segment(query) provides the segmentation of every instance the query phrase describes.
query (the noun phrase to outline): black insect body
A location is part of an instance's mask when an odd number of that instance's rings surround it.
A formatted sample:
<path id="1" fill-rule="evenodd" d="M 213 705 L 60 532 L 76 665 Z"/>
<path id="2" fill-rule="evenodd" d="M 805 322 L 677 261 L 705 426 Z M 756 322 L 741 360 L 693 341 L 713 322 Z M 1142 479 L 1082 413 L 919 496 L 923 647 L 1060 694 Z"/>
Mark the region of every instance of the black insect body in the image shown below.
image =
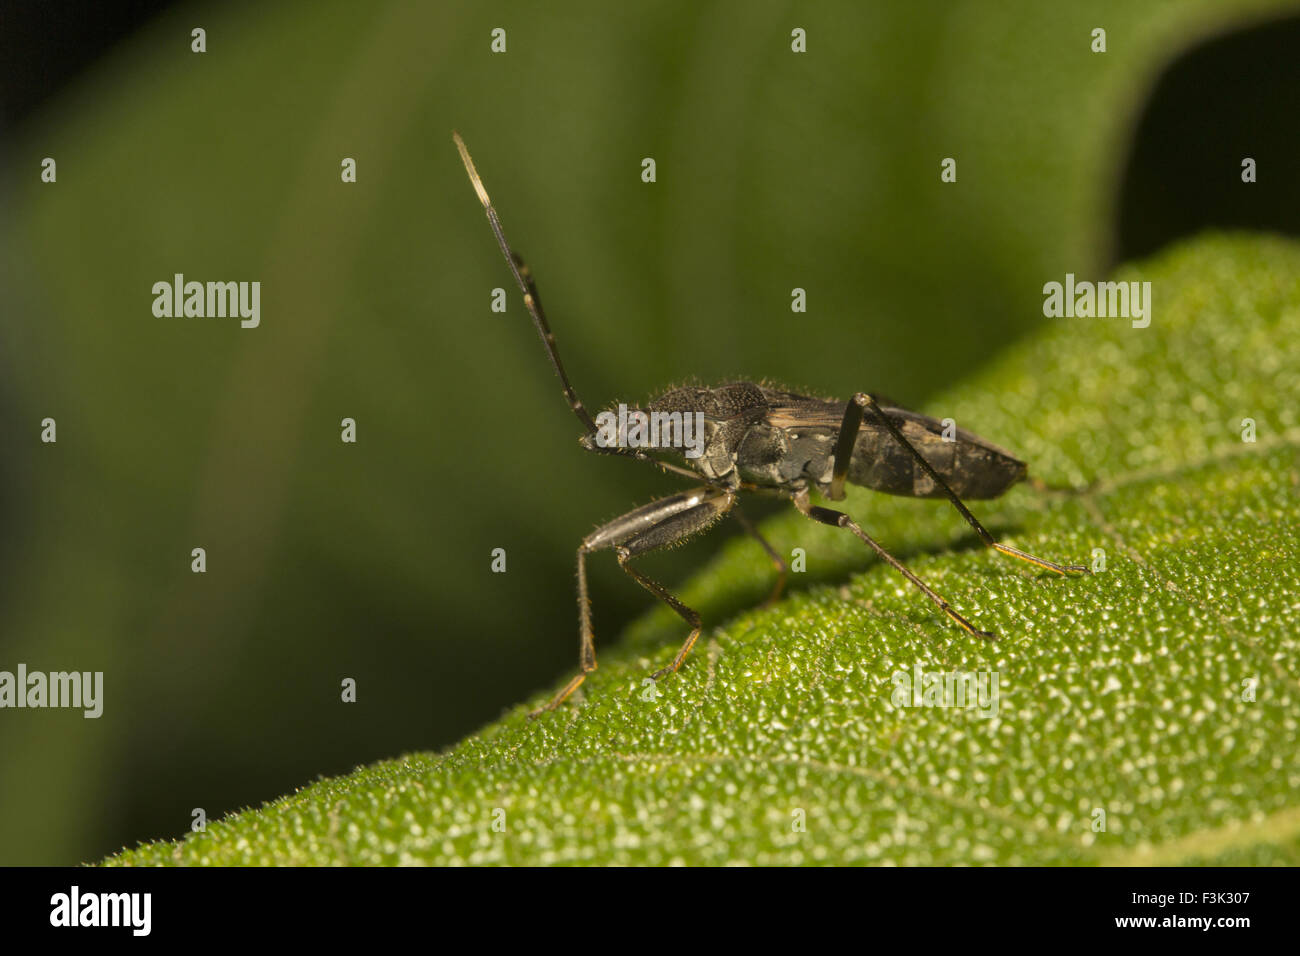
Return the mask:
<path id="1" fill-rule="evenodd" d="M 1060 565 L 997 542 L 960 500 L 996 498 L 1026 476 L 1027 464 L 969 431 L 951 428 L 945 437 L 943 423 L 860 392 L 843 402 L 801 395 L 771 385 L 739 382 L 710 387 L 678 387 L 637 408 L 608 410 L 593 418 L 570 385 L 528 267 L 509 247 L 496 212 L 460 136 L 452 136 L 561 384 L 567 402 L 585 429 L 580 443 L 591 452 L 635 458 L 703 485 L 646 504 L 596 529 L 582 540 L 577 551 L 580 630 L 580 672 L 532 717 L 561 704 L 596 667 L 585 564 L 587 554 L 612 549 L 622 569 L 685 620 L 692 630 L 670 665 L 654 673 L 656 680 L 679 669 L 702 630 L 699 615 L 630 564 L 635 556 L 674 545 L 705 530 L 730 512 L 762 546 L 780 573 L 769 602 L 780 595 L 788 572 L 784 561 L 735 506 L 741 493 L 765 493 L 787 498 L 808 518 L 852 532 L 969 633 L 992 639 L 996 635 L 979 630 L 857 525 L 848 514 L 811 504 L 812 491 L 831 501 L 843 500 L 846 482 L 899 496 L 949 499 L 989 548 L 1061 574 L 1088 570 L 1079 565 Z"/>
<path id="2" fill-rule="evenodd" d="M 832 496 L 835 445 L 845 417 L 845 403 L 802 395 L 760 383 L 737 382 L 719 386 L 677 388 L 646 404 L 645 412 L 701 412 L 706 422 L 706 447 L 695 468 L 711 482 L 734 484 L 733 475 L 744 484 L 784 490 L 801 481 L 828 498 Z M 884 405 L 883 410 L 911 446 L 918 449 L 958 497 L 980 500 L 995 498 L 1026 476 L 1027 466 L 1008 452 L 967 431 L 957 428 L 945 439 L 943 422 L 905 409 Z M 886 426 L 863 420 L 852 449 L 847 482 L 894 495 L 929 498 L 946 496 L 944 491 Z M 672 442 L 662 441 L 658 444 L 671 450 Z"/>

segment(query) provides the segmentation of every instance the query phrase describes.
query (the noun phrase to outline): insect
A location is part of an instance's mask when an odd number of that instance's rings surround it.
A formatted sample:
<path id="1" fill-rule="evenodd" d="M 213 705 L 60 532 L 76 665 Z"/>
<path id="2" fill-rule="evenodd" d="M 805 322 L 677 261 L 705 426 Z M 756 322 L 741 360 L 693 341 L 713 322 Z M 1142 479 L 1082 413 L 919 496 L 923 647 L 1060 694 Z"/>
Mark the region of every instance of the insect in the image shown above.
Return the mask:
<path id="1" fill-rule="evenodd" d="M 852 532 L 966 632 L 994 640 L 997 635 L 977 628 L 867 533 L 848 514 L 811 503 L 813 491 L 832 502 L 844 499 L 846 482 L 894 495 L 928 498 L 946 497 L 989 548 L 1062 575 L 1089 570 L 1081 565 L 1060 565 L 996 541 L 961 500 L 995 498 L 1026 477 L 1027 465 L 1007 451 L 961 428 L 945 439 L 943 423 L 860 392 L 842 402 L 799 394 L 764 383 L 734 382 L 713 387 L 679 386 L 632 410 L 632 428 L 626 407 L 593 417 L 576 394 L 565 371 L 529 268 L 507 241 L 498 216 L 462 138 L 453 131 L 454 142 L 560 383 L 566 402 L 583 427 L 582 447 L 595 453 L 635 458 L 698 483 L 694 488 L 650 502 L 603 525 L 583 538 L 577 550 L 580 670 L 547 704 L 530 714 L 533 718 L 562 704 L 597 666 L 585 565 L 588 554 L 612 549 L 622 570 L 686 621 L 691 631 L 671 663 L 653 674 L 655 681 L 680 669 L 702 630 L 700 615 L 630 563 L 638 555 L 672 546 L 708 529 L 729 512 L 735 515 L 746 532 L 757 540 L 779 571 L 769 603 L 781 594 L 788 570 L 784 560 L 739 510 L 736 499 L 743 493 L 766 493 L 786 498 L 807 518 Z M 688 423 L 700 425 L 694 450 L 684 447 Z"/>

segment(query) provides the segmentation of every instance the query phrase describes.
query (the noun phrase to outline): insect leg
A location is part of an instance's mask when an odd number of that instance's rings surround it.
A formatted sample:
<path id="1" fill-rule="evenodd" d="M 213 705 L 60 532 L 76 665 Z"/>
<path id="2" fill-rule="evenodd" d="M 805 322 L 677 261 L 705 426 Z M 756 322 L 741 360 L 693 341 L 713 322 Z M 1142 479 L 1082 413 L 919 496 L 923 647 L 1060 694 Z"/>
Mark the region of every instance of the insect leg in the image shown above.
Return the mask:
<path id="1" fill-rule="evenodd" d="M 591 620 L 585 562 L 585 557 L 589 550 L 585 542 L 579 548 L 577 554 L 578 580 L 578 600 L 580 631 L 580 672 L 571 679 L 553 698 L 548 704 L 529 713 L 529 717 L 535 719 L 543 713 L 555 709 L 581 685 L 585 679 L 586 675 L 597 668 Z"/>
<path id="2" fill-rule="evenodd" d="M 785 561 L 745 515 L 740 508 L 736 507 L 733 513 L 745 531 L 761 545 L 778 571 L 778 580 L 772 591 L 762 606 L 767 607 L 775 603 L 783 592 L 787 579 L 788 567 Z"/>
<path id="3" fill-rule="evenodd" d="M 810 504 L 806 488 L 792 496 L 793 503 L 801 513 L 821 523 L 846 529 L 861 539 L 883 559 L 921 591 L 957 624 L 970 633 L 981 637 L 996 639 L 998 635 L 977 628 L 905 566 L 890 554 L 845 513 L 816 506 Z"/>
<path id="4" fill-rule="evenodd" d="M 585 555 L 596 551 L 613 550 L 621 567 L 636 581 L 678 613 L 692 629 L 672 665 L 652 675 L 657 679 L 679 668 L 699 635 L 701 623 L 698 613 L 681 603 L 662 586 L 630 566 L 628 562 L 634 556 L 677 544 L 709 527 L 733 507 L 736 494 L 731 490 L 702 487 L 662 498 L 637 508 L 597 529 L 584 539 L 578 550 L 578 596 L 580 627 L 580 672 L 547 704 L 528 715 L 534 718 L 559 706 L 583 681 L 596 665 L 585 569 Z"/>
<path id="5" fill-rule="evenodd" d="M 1089 572 L 1088 567 L 1079 565 L 1062 565 L 1040 558 L 1016 548 L 999 543 L 982 525 L 918 450 L 904 436 L 899 428 L 883 411 L 873 396 L 859 392 L 850 400 L 850 407 L 868 407 L 899 443 L 909 451 L 926 473 L 944 493 L 958 511 L 977 533 L 985 545 L 1003 554 L 1018 558 L 1040 567 L 1062 574 L 1070 572 Z M 840 468 L 839 455 L 840 449 L 838 444 L 836 469 Z M 845 421 L 850 418 L 846 411 Z"/>
<path id="6" fill-rule="evenodd" d="M 844 499 L 845 495 L 844 487 L 852 458 L 863 415 L 863 403 L 858 401 L 859 392 L 847 404 L 834 451 L 834 461 L 829 499 L 838 501 Z"/>

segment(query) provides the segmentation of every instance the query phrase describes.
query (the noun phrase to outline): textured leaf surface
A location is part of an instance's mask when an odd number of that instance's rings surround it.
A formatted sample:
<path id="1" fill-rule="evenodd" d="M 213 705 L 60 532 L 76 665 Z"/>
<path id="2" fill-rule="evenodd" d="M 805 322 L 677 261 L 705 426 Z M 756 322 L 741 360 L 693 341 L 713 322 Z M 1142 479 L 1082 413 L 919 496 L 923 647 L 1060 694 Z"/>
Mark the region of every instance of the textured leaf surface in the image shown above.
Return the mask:
<path id="1" fill-rule="evenodd" d="M 599 641 L 600 668 L 562 710 L 529 722 L 530 702 L 443 755 L 415 754 L 312 785 L 274 803 L 211 824 L 206 833 L 125 852 L 112 863 L 1101 863 L 1297 863 L 1300 827 L 1297 727 L 1300 564 L 1295 505 L 1299 484 L 1300 252 L 1294 244 L 1262 238 L 1206 237 L 1116 277 L 1153 283 L 1154 319 L 1144 330 L 1123 319 L 1044 319 L 1045 328 L 927 409 L 1021 452 L 1052 491 L 1023 487 L 976 510 L 1004 540 L 1044 556 L 1092 563 L 1095 548 L 1105 550 L 1105 571 L 1067 581 L 986 552 L 946 504 L 852 493 L 846 508 L 957 607 L 1004 636 L 999 643 L 978 642 L 953 627 L 855 539 L 791 513 L 763 526 L 780 551 L 805 548 L 809 565 L 780 604 L 752 610 L 771 585 L 772 570 L 756 544 L 737 539 L 681 595 L 706 616 L 697 652 L 655 700 L 643 700 L 644 677 L 669 659 L 683 630 L 669 611 L 655 611 L 619 642 Z M 999 712 L 986 718 L 967 708 L 895 706 L 893 676 L 920 665 L 927 671 L 991 671 L 999 677 Z M 1246 417 L 1256 421 L 1257 441 L 1241 439 Z"/>

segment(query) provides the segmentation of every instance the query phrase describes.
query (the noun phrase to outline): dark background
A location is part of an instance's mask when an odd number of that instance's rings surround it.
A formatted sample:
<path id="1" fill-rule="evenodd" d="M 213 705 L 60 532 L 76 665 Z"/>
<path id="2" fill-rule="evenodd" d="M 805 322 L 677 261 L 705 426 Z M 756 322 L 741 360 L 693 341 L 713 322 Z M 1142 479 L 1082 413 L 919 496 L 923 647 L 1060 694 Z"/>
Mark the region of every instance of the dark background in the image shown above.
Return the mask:
<path id="1" fill-rule="evenodd" d="M 513 290 L 505 317 L 487 312 L 488 291 L 509 279 L 450 144 L 450 128 L 463 131 L 513 240 L 533 264 L 572 377 L 589 406 L 642 397 L 683 378 L 770 377 L 833 396 L 872 386 L 917 407 L 1041 322 L 1041 285 L 1068 271 L 1091 275 L 1213 225 L 1294 233 L 1300 228 L 1300 18 L 1210 15 L 1213 5 L 1107 4 L 1090 13 L 936 3 L 876 12 L 831 4 L 814 11 L 659 4 L 628 13 L 593 4 L 359 9 L 349 4 L 6 3 L 0 17 L 4 262 L 0 332 L 0 668 L 105 670 L 108 700 L 99 722 L 66 712 L 0 711 L 0 863 L 90 862 L 123 845 L 186 832 L 193 806 L 213 817 L 387 755 L 446 746 L 574 667 L 573 547 L 589 527 L 672 487 L 624 462 L 588 459 Z M 262 279 L 263 329 L 152 318 L 149 286 L 179 270 L 199 279 Z M 609 641 L 652 601 L 607 562 L 591 561 L 598 641 Z M 680 581 L 717 546 L 713 536 L 649 563 L 656 576 Z M 938 184 L 938 159 L 959 158 L 957 189 Z M 338 184 L 339 157 L 358 157 L 360 183 Z M 491 27 L 508 27 L 508 54 L 486 52 Z M 1088 30 L 1106 23 L 1110 51 L 1090 54 Z M 809 29 L 809 53 L 789 54 L 790 26 Z M 58 158 L 59 184 L 36 183 L 44 155 Z M 358 419 L 359 445 L 338 443 L 338 420 Z M 208 574 L 189 574 L 189 549 L 208 547 Z M 791 287 L 809 289 L 809 314 L 789 313 Z M 358 704 L 337 703 L 343 675 L 359 681 Z M 193 25 L 208 28 L 208 54 L 188 52 Z M 507 575 L 488 573 L 491 548 L 509 551 Z M 58 445 L 38 442 L 44 416 L 59 420 Z M 1240 183 L 1240 158 L 1257 159 L 1259 183 Z M 644 155 L 660 164 L 654 187 L 638 180 Z"/>

